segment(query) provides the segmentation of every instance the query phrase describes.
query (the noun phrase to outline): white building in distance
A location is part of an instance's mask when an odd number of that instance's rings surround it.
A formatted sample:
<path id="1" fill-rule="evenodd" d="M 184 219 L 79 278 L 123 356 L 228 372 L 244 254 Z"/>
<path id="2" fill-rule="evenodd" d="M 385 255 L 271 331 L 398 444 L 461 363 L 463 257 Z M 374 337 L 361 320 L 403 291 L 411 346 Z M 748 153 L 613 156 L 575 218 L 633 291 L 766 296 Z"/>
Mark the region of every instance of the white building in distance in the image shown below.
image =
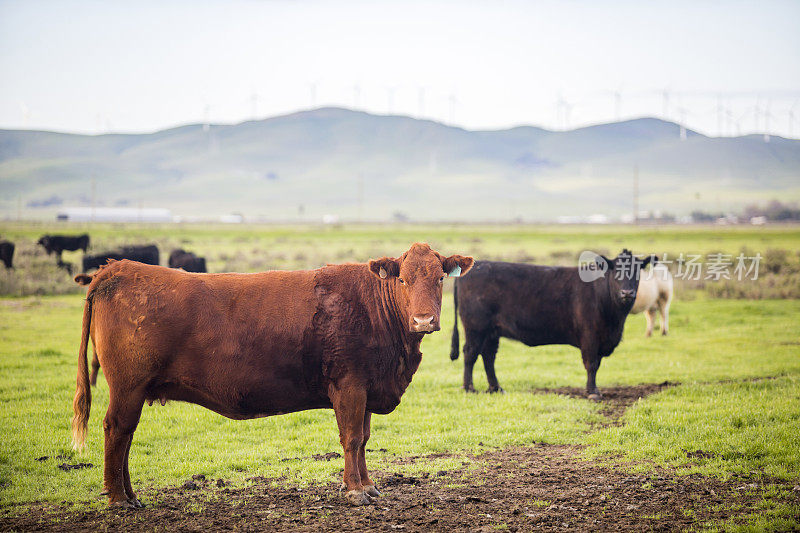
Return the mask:
<path id="1" fill-rule="evenodd" d="M 56 219 L 60 221 L 79 222 L 93 222 L 166 223 L 175 221 L 171 211 L 165 208 L 134 208 L 112 207 L 66 207 L 57 212 Z"/>

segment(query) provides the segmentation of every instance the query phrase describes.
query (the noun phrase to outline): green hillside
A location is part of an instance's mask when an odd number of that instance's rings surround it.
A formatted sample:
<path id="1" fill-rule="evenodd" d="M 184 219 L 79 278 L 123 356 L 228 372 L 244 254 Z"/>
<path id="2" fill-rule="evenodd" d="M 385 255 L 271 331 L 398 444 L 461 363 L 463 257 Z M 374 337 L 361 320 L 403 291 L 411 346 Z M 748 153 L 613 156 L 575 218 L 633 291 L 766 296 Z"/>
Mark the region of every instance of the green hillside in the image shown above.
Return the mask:
<path id="1" fill-rule="evenodd" d="M 91 181 L 95 180 L 97 205 L 165 207 L 182 216 L 211 216 L 232 212 L 275 220 L 314 220 L 328 213 L 350 218 L 389 220 L 397 211 L 415 220 L 505 220 L 518 217 L 528 220 L 544 220 L 563 215 L 605 214 L 613 217 L 630 212 L 633 167 L 639 168 L 642 209 L 663 210 L 679 214 L 696 209 L 724 209 L 774 197 L 786 200 L 800 199 L 800 141 L 772 137 L 768 143 L 760 136 L 714 139 L 689 130 L 682 141 L 678 124 L 647 118 L 557 132 L 528 126 L 496 131 L 471 131 L 401 116 L 381 116 L 338 108 L 324 108 L 234 125 L 190 125 L 149 134 L 88 136 L 48 132 L 0 130 L 0 217 L 14 217 L 20 204 L 26 217 L 50 218 L 59 207 L 91 205 Z"/>

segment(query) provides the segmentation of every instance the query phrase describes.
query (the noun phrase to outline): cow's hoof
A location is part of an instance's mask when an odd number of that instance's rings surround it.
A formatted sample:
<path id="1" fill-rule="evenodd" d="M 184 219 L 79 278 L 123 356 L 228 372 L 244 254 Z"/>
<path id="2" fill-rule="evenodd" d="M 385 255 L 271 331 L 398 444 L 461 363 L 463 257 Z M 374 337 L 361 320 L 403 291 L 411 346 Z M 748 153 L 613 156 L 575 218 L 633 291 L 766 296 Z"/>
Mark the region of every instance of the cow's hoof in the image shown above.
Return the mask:
<path id="1" fill-rule="evenodd" d="M 464 387 L 463 390 L 468 393 L 475 393 L 477 392 L 475 388 L 472 386 L 468 386 L 470 387 Z"/>
<path id="2" fill-rule="evenodd" d="M 130 500 L 120 500 L 114 501 L 109 502 L 109 508 L 114 509 L 135 509 L 138 507 Z"/>
<path id="3" fill-rule="evenodd" d="M 369 495 L 363 490 L 352 490 L 346 493 L 346 498 L 348 502 L 352 505 L 357 506 L 369 505 L 373 502 L 373 498 Z"/>
<path id="4" fill-rule="evenodd" d="M 376 498 L 380 496 L 381 494 L 379 490 L 377 489 L 375 485 L 364 485 L 364 492 L 365 492 L 371 497 Z"/>
<path id="5" fill-rule="evenodd" d="M 667 336 L 668 334 L 667 330 L 666 332 L 665 330 L 663 333 L 662 331 L 662 336 Z"/>
<path id="6" fill-rule="evenodd" d="M 587 398 L 593 401 L 601 401 L 602 399 L 602 394 L 599 392 L 593 392 L 595 393 L 590 393 Z"/>
<path id="7" fill-rule="evenodd" d="M 143 508 L 144 504 L 135 497 L 134 498 L 130 498 L 128 501 L 132 504 L 133 504 L 135 508 Z"/>
<path id="8" fill-rule="evenodd" d="M 496 393 L 505 394 L 505 390 L 501 387 L 498 386 L 497 388 L 489 387 L 491 388 L 487 389 L 487 393 L 494 394 L 492 393 Z"/>

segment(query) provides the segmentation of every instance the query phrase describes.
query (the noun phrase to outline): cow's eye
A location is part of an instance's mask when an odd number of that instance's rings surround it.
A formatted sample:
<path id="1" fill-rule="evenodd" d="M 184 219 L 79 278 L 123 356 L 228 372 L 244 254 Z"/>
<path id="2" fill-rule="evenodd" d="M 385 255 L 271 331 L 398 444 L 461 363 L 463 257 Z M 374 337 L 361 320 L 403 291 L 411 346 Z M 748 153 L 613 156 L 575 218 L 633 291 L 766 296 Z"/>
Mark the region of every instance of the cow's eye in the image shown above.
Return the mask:
<path id="1" fill-rule="evenodd" d="M 401 278 L 398 277 L 398 280 L 401 284 L 405 284 L 405 281 Z"/>
<path id="2" fill-rule="evenodd" d="M 444 277 L 443 275 L 441 278 L 440 276 L 439 283 L 443 283 Z"/>

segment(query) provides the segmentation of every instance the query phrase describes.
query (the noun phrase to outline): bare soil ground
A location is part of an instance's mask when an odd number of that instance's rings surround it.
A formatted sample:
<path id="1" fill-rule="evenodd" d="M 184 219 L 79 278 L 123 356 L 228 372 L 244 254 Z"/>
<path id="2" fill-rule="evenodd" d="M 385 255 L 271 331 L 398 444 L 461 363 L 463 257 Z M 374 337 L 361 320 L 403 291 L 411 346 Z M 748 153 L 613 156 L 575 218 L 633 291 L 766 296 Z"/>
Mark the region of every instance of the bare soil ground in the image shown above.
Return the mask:
<path id="1" fill-rule="evenodd" d="M 87 531 L 228 531 L 326 531 L 496 531 L 567 530 L 676 531 L 710 519 L 722 520 L 756 511 L 762 499 L 760 488 L 765 484 L 787 485 L 761 476 L 733 477 L 726 481 L 694 475 L 678 475 L 666 468 L 655 468 L 647 474 L 631 474 L 624 464 L 613 466 L 583 460 L 580 447 L 538 444 L 462 456 L 477 462 L 478 467 L 465 460 L 459 468 L 413 476 L 377 471 L 374 476 L 383 494 L 372 506 L 350 508 L 338 494 L 338 482 L 297 489 L 277 480 L 252 478 L 246 487 L 231 487 L 224 481 L 197 476 L 178 487 L 144 490 L 139 493 L 147 507 L 139 510 L 87 510 L 41 504 L 29 506 L 20 514 L 0 518 L 0 530 Z M 604 410 L 615 424 L 627 405 L 670 384 L 605 388 Z M 800 488 L 788 485 L 791 496 L 787 503 L 800 504 Z M 579 394 L 571 389 L 557 389 L 548 393 Z M 324 459 L 340 460 L 333 452 L 319 456 Z M 398 462 L 420 461 L 424 457 L 406 457 Z M 700 450 L 687 453 L 688 457 L 702 457 Z"/>
<path id="2" fill-rule="evenodd" d="M 640 399 L 659 392 L 668 387 L 679 385 L 679 383 L 665 381 L 658 384 L 642 384 L 635 386 L 614 386 L 602 388 L 601 412 L 608 420 L 604 425 L 616 425 L 620 423 L 620 419 L 627 408 Z M 584 388 L 574 387 L 560 387 L 556 388 L 546 388 L 532 389 L 531 392 L 542 394 L 556 394 L 563 395 L 573 398 L 586 398 L 586 392 Z"/>

